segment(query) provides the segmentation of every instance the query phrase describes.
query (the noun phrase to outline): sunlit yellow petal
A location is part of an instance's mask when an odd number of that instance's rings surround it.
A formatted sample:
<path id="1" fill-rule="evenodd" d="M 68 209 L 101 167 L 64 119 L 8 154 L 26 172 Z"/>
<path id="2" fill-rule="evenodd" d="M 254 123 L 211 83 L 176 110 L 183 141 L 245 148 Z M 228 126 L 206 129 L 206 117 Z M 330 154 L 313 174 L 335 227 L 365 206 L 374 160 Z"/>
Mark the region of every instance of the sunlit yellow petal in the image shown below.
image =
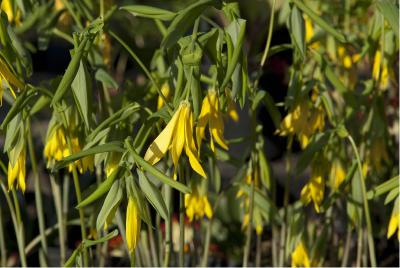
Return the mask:
<path id="1" fill-rule="evenodd" d="M 130 197 L 128 201 L 128 204 L 126 214 L 126 239 L 128 248 L 131 253 L 135 250 L 139 237 L 140 233 L 140 227 L 141 221 L 138 210 L 136 202 L 137 201 Z"/>
<path id="2" fill-rule="evenodd" d="M 209 120 L 210 108 L 209 98 L 207 97 L 205 97 L 202 103 L 202 106 L 200 114 L 198 120 L 196 130 L 196 137 L 197 145 L 199 149 L 199 153 L 200 152 L 201 142 L 204 137 L 204 134 L 206 126 Z"/>
<path id="3" fill-rule="evenodd" d="M 179 117 L 172 139 L 171 153 L 173 161 L 174 167 L 175 165 L 175 171 L 178 164 L 179 158 L 182 152 L 184 146 L 185 136 L 185 123 L 187 114 L 185 109 L 181 109 L 179 112 Z"/>
<path id="4" fill-rule="evenodd" d="M 172 118 L 164 129 L 157 137 L 152 143 L 147 150 L 144 159 L 153 165 L 157 163 L 165 154 L 169 147 L 171 143 L 172 137 L 174 133 L 175 128 L 177 124 L 180 112 L 182 108 L 182 106 L 180 106 L 173 116 Z"/>
<path id="5" fill-rule="evenodd" d="M 293 251 L 291 255 L 292 263 L 292 267 L 310 267 L 310 260 L 306 249 L 303 243 L 301 241 L 296 247 L 294 251 Z"/>

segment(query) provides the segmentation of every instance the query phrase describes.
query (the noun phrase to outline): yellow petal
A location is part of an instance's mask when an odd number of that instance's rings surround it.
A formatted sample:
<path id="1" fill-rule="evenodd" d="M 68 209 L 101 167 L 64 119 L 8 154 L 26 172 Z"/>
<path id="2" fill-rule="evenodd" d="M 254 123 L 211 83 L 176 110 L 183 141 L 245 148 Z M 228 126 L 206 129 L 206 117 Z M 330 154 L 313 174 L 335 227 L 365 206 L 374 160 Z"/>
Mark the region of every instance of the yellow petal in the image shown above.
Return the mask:
<path id="1" fill-rule="evenodd" d="M 213 214 L 211 206 L 208 200 L 207 196 L 204 196 L 204 208 L 206 216 L 210 219 L 211 219 Z"/>
<path id="2" fill-rule="evenodd" d="M 180 106 L 177 111 L 164 129 L 157 137 L 149 147 L 146 152 L 144 159 L 153 165 L 157 163 L 165 154 L 169 147 L 170 146 L 172 137 L 174 133 L 174 130 L 178 121 L 180 111 L 182 108 L 182 106 Z"/>
<path id="3" fill-rule="evenodd" d="M 209 120 L 210 109 L 210 105 L 208 96 L 206 96 L 203 101 L 201 111 L 198 120 L 196 130 L 196 137 L 197 145 L 199 149 L 199 153 L 200 152 L 201 142 L 204 137 L 205 128 Z"/>
<path id="4" fill-rule="evenodd" d="M 183 149 L 185 138 L 185 124 L 186 116 L 185 109 L 181 109 L 179 112 L 178 119 L 179 117 L 172 139 L 171 154 L 175 168 L 175 170 L 178 164 L 179 158 Z"/>
<path id="5" fill-rule="evenodd" d="M 379 78 L 380 69 L 381 63 L 381 54 L 380 50 L 377 50 L 375 54 L 373 68 L 372 70 L 372 74 L 373 78 L 377 81 Z"/>
<path id="6" fill-rule="evenodd" d="M 296 247 L 291 256 L 292 262 L 292 267 L 310 267 L 310 261 L 305 247 L 301 241 Z"/>
<path id="7" fill-rule="evenodd" d="M 0 56 L 0 74 L 7 82 L 16 87 L 22 89 L 24 88 L 24 84 L 15 76 L 8 66 L 3 60 Z"/>
<path id="8" fill-rule="evenodd" d="M 190 164 L 194 171 L 195 171 L 200 175 L 205 178 L 207 178 L 207 177 L 201 165 L 200 165 L 198 157 L 197 152 L 193 138 L 192 128 L 193 124 L 192 114 L 189 106 L 185 106 L 185 108 L 188 114 L 186 117 L 185 126 L 185 152 L 189 159 Z"/>
<path id="9" fill-rule="evenodd" d="M 140 227 L 141 221 L 139 215 L 137 206 L 136 202 L 133 198 L 129 197 L 126 215 L 126 239 L 128 248 L 131 253 L 135 250 L 138 240 L 140 232 Z"/>

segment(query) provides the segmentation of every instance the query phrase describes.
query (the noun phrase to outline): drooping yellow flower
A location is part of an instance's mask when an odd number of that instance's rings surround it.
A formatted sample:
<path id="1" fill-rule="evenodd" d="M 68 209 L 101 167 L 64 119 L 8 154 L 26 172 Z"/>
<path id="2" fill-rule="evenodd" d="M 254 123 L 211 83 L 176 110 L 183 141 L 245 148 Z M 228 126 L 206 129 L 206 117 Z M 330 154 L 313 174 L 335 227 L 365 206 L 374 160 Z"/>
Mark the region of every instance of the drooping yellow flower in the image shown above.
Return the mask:
<path id="1" fill-rule="evenodd" d="M 304 242 L 299 242 L 294 250 L 291 255 L 291 266 L 294 267 L 310 267 L 310 259 L 308 255 L 307 251 L 303 243 Z"/>
<path id="2" fill-rule="evenodd" d="M 188 156 L 191 167 L 200 175 L 205 178 L 207 177 L 199 161 L 198 155 L 193 136 L 193 117 L 190 105 L 187 101 L 183 101 L 179 106 L 178 110 L 175 113 L 164 129 L 151 144 L 147 150 L 144 159 L 152 165 L 156 164 L 159 160 L 163 158 L 166 152 L 170 150 L 175 168 L 174 173 L 174 177 L 176 177 L 177 167 L 180 156 L 184 148 L 187 156 Z"/>
<path id="3" fill-rule="evenodd" d="M 170 95 L 170 90 L 168 82 L 166 82 L 162 85 L 161 90 L 161 92 L 166 99 L 168 99 Z M 163 98 L 160 96 L 158 96 L 157 105 L 157 110 L 160 110 L 165 104 Z"/>
<path id="4" fill-rule="evenodd" d="M 198 121 L 196 131 L 196 135 L 197 143 L 200 153 L 200 148 L 202 139 L 204 138 L 206 125 L 209 129 L 210 135 L 210 146 L 213 152 L 215 152 L 214 140 L 219 145 L 226 150 L 228 150 L 228 147 L 223 137 L 224 125 L 221 113 L 219 109 L 219 104 L 218 97 L 215 90 L 209 90 L 207 95 L 202 102 L 202 106 Z"/>
<path id="5" fill-rule="evenodd" d="M 340 162 L 341 161 L 334 161 L 331 168 L 331 186 L 335 191 L 339 190 L 340 185 L 342 184 L 346 176 L 346 174 Z"/>
<path id="6" fill-rule="evenodd" d="M 385 59 L 386 58 L 382 58 L 381 51 L 377 50 L 375 54 L 373 67 L 372 72 L 373 79 L 378 82 L 379 80 L 379 85 L 378 85 L 380 89 L 385 89 L 388 87 L 389 83 L 389 75 L 387 63 Z M 379 79 L 380 76 L 380 81 Z"/>
<path id="7" fill-rule="evenodd" d="M 45 156 L 51 164 L 55 161 L 59 161 L 64 158 L 70 156 L 71 154 L 69 147 L 67 143 L 64 131 L 61 126 L 56 126 L 51 132 L 47 140 L 44 150 L 44 154 Z M 93 170 L 94 163 L 93 156 L 88 156 L 76 161 L 68 166 L 69 172 L 72 172 L 73 166 L 74 164 L 82 175 L 87 169 Z M 79 143 L 79 139 L 76 137 L 71 137 L 72 154 L 81 151 L 81 147 Z"/>
<path id="8" fill-rule="evenodd" d="M 2 10 L 7 14 L 8 20 L 10 23 L 15 22 L 17 26 L 18 25 L 19 25 L 21 21 L 20 20 L 21 13 L 19 9 L 17 8 L 15 12 L 14 11 L 11 0 L 3 0 L 1 4 L 1 10 Z"/>
<path id="9" fill-rule="evenodd" d="M 205 214 L 210 220 L 213 214 L 211 206 L 209 202 L 206 194 L 202 194 L 197 188 L 198 187 L 192 187 L 192 193 L 190 194 L 185 194 L 185 202 L 186 214 L 189 219 L 189 221 L 193 221 L 194 217 L 196 219 L 200 219 L 204 217 Z"/>
<path id="10" fill-rule="evenodd" d="M 343 46 L 339 46 L 338 49 L 338 56 L 341 63 L 346 69 L 348 69 L 352 68 L 353 64 L 357 63 L 360 60 L 361 56 L 359 53 L 355 53 L 354 55 L 350 55 L 347 53 L 346 52 L 346 48 Z"/>
<path id="11" fill-rule="evenodd" d="M 320 206 L 322 202 L 324 194 L 325 182 L 322 172 L 322 168 L 318 166 L 318 167 L 314 165 L 312 168 L 311 177 L 306 185 L 302 188 L 301 193 L 301 201 L 306 205 L 313 201 L 315 210 L 319 213 L 320 211 Z"/>
<path id="12" fill-rule="evenodd" d="M 319 42 L 315 42 L 311 43 L 310 42 L 312 39 L 314 35 L 314 30 L 313 26 L 312 21 L 308 16 L 304 15 L 305 27 L 305 39 L 306 43 L 310 45 L 310 47 L 314 49 L 318 49 L 319 47 Z"/>
<path id="13" fill-rule="evenodd" d="M 399 207 L 400 197 L 397 197 L 397 198 L 394 205 L 389 223 L 388 227 L 387 236 L 388 240 L 397 230 L 398 236 L 398 240 L 400 240 L 400 214 Z"/>
<path id="14" fill-rule="evenodd" d="M 312 135 L 316 132 L 324 130 L 325 122 L 325 113 L 321 105 L 317 107 L 310 108 L 307 99 L 303 99 L 292 108 L 282 121 L 280 127 L 276 132 L 278 135 L 283 136 L 293 135 L 296 134 L 302 148 L 305 148 L 308 144 Z"/>
<path id="15" fill-rule="evenodd" d="M 0 107 L 2 104 L 2 98 L 4 91 L 3 85 L 3 81 L 5 82 L 14 98 L 16 98 L 15 92 L 12 86 L 22 89 L 24 88 L 24 84 L 20 81 L 7 64 L 0 56 Z"/>
<path id="16" fill-rule="evenodd" d="M 228 90 L 226 90 L 225 93 L 226 93 L 227 105 L 227 112 L 229 116 L 234 122 L 238 122 L 239 120 L 239 116 L 236 108 L 236 104 L 233 100 Z"/>
<path id="17" fill-rule="evenodd" d="M 127 209 L 126 214 L 126 239 L 129 252 L 131 252 L 132 253 L 135 249 L 137 245 L 138 239 L 139 241 L 140 231 L 141 221 L 139 211 L 137 206 L 136 201 L 133 197 L 129 197 Z"/>
<path id="18" fill-rule="evenodd" d="M 112 152 L 111 154 L 110 152 L 110 156 L 108 160 L 105 168 L 106 174 L 107 177 L 111 175 L 113 172 L 118 166 L 121 159 L 121 154 Z"/>
<path id="19" fill-rule="evenodd" d="M 26 186 L 25 182 L 26 172 L 25 161 L 26 163 L 26 156 L 25 147 L 23 147 L 19 154 L 15 163 L 11 163 L 11 161 L 9 161 L 8 168 L 8 188 L 13 190 L 15 182 L 17 181 L 17 188 L 19 188 L 24 192 L 25 192 Z M 10 152 L 10 158 L 12 158 L 16 152 L 13 148 Z"/>

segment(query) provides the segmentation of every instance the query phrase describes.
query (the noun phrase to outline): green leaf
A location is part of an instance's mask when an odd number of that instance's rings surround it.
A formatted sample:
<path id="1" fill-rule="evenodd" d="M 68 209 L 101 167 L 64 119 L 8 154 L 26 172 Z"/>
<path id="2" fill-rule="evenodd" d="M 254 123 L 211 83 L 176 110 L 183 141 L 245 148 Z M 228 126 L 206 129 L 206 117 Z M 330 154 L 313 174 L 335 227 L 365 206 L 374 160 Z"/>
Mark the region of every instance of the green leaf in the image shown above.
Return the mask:
<path id="1" fill-rule="evenodd" d="M 143 5 L 129 5 L 127 6 L 123 6 L 119 9 L 125 10 L 131 13 L 135 16 L 147 18 L 158 19 L 168 21 L 174 19 L 176 15 L 176 13 L 163 9 L 155 7 Z"/>
<path id="2" fill-rule="evenodd" d="M 122 143 L 118 141 L 115 141 L 103 144 L 84 150 L 81 151 L 67 157 L 57 162 L 54 167 L 54 171 L 65 167 L 69 164 L 86 156 L 96 154 L 107 152 L 119 152 L 123 153 L 124 151 L 123 146 L 122 148 Z"/>
<path id="3" fill-rule="evenodd" d="M 183 193 L 191 193 L 191 191 L 189 187 L 181 183 L 170 178 L 156 168 L 151 165 L 146 161 L 139 155 L 137 153 L 134 149 L 130 143 L 130 139 L 128 137 L 125 141 L 125 144 L 135 161 L 137 165 L 141 166 L 142 168 L 153 175 L 162 182 Z"/>
<path id="4" fill-rule="evenodd" d="M 72 83 L 79 69 L 81 60 L 83 56 L 85 49 L 86 45 L 88 44 L 89 40 L 88 36 L 85 36 L 79 45 L 75 50 L 75 52 L 68 66 L 64 75 L 61 80 L 59 85 L 58 86 L 50 106 L 53 106 L 61 100 L 71 86 Z"/>
<path id="5" fill-rule="evenodd" d="M 74 264 L 79 254 L 80 255 L 82 252 L 82 244 L 77 247 L 79 248 L 76 248 L 68 259 L 64 264 L 64 267 L 72 267 Z"/>
<path id="6" fill-rule="evenodd" d="M 319 133 L 314 136 L 310 143 L 305 149 L 299 159 L 296 166 L 296 174 L 298 174 L 302 173 L 307 166 L 308 166 L 312 159 L 315 154 L 316 153 L 322 149 L 327 143 L 330 137 L 331 132 L 326 132 L 324 133 Z"/>
<path id="7" fill-rule="evenodd" d="M 345 43 L 346 39 L 344 35 L 334 28 L 328 23 L 321 18 L 321 16 L 316 13 L 300 0 L 292 0 L 293 3 L 300 9 L 305 13 L 317 24 L 323 29 L 329 33 L 333 36 L 340 42 Z"/>
<path id="8" fill-rule="evenodd" d="M 367 192 L 367 199 L 372 199 L 388 192 L 395 188 L 398 188 L 400 183 L 399 180 L 399 175 L 396 176 L 390 179 L 375 187 Z"/>
<path id="9" fill-rule="evenodd" d="M 228 83 L 232 78 L 232 74 L 233 74 L 237 66 L 239 59 L 243 52 L 242 50 L 244 41 L 246 24 L 246 20 L 239 19 L 234 21 L 228 26 L 227 31 L 231 41 L 232 41 L 233 49 L 231 57 L 228 58 L 228 65 L 226 73 L 223 81 L 220 87 L 223 91 Z"/>
<path id="10" fill-rule="evenodd" d="M 266 91 L 265 90 L 265 94 L 263 100 L 269 114 L 273 122 L 276 129 L 277 129 L 281 126 L 280 125 L 282 118 L 280 113 L 271 95 Z"/>
<path id="11" fill-rule="evenodd" d="M 118 83 L 114 80 L 112 76 L 102 68 L 101 68 L 97 70 L 95 74 L 95 79 L 103 83 L 106 87 L 116 89 L 118 88 Z"/>
<path id="12" fill-rule="evenodd" d="M 21 95 L 19 95 L 4 119 L 0 127 L 2 129 L 4 129 L 16 115 L 20 113 L 22 110 L 27 104 L 30 99 L 35 95 L 33 91 L 29 91 L 29 95 L 27 90 L 24 90 Z"/>
<path id="13" fill-rule="evenodd" d="M 97 230 L 100 230 L 101 228 L 105 223 L 110 213 L 112 213 L 114 209 L 118 206 L 123 196 L 123 189 L 122 185 L 123 185 L 120 180 L 118 180 L 113 183 L 105 199 L 102 207 L 99 213 L 97 218 L 96 225 Z"/>
<path id="14" fill-rule="evenodd" d="M 86 139 L 87 143 L 94 139 L 95 136 L 101 131 L 124 120 L 140 109 L 140 105 L 134 102 L 122 108 L 103 121 L 103 122 L 99 124 L 97 128 L 90 133 Z"/>
<path id="15" fill-rule="evenodd" d="M 81 208 L 90 204 L 95 201 L 102 196 L 107 192 L 108 192 L 115 180 L 119 177 L 121 168 L 117 168 L 107 177 L 105 181 L 104 181 L 98 186 L 97 187 L 93 193 L 92 193 L 86 198 L 77 205 L 76 208 Z"/>
<path id="16" fill-rule="evenodd" d="M 78 108 L 79 113 L 85 123 L 87 129 L 90 129 L 91 123 L 91 113 L 92 93 L 91 80 L 83 61 L 81 59 L 77 73 L 71 85 L 72 90 L 74 95 L 74 99 L 76 104 Z"/>
<path id="17" fill-rule="evenodd" d="M 85 239 L 83 245 L 86 248 L 99 244 L 100 244 L 109 240 L 117 236 L 119 233 L 118 229 L 115 229 L 115 230 L 107 234 L 107 235 L 100 238 L 96 240 L 89 240 Z"/>
<path id="18" fill-rule="evenodd" d="M 293 40 L 296 46 L 300 52 L 302 57 L 303 59 L 305 55 L 305 31 L 304 20 L 301 13 L 297 7 L 293 6 L 291 10 L 289 24 Z"/>
<path id="19" fill-rule="evenodd" d="M 212 6 L 216 7 L 220 5 L 220 1 L 214 0 L 202 0 L 195 3 L 178 12 L 177 16 L 176 16 L 168 27 L 166 35 L 162 41 L 161 46 L 164 48 L 168 48 L 177 43 L 177 42 L 184 34 L 194 23 L 194 22 L 201 14 L 207 7 Z"/>
<path id="20" fill-rule="evenodd" d="M 388 194 L 385 199 L 384 204 L 386 205 L 391 202 L 397 197 L 399 196 L 399 189 L 398 187 L 393 189 L 388 193 Z"/>
<path id="21" fill-rule="evenodd" d="M 169 213 L 161 193 L 157 187 L 151 182 L 149 180 L 143 172 L 138 169 L 137 168 L 137 173 L 139 177 L 139 184 L 142 191 L 146 197 L 159 214 L 164 220 L 168 221 L 168 217 Z"/>
<path id="22" fill-rule="evenodd" d="M 394 4 L 394 1 L 386 0 L 381 0 L 376 2 L 378 9 L 389 23 L 389 24 L 398 38 L 399 38 L 399 7 Z"/>

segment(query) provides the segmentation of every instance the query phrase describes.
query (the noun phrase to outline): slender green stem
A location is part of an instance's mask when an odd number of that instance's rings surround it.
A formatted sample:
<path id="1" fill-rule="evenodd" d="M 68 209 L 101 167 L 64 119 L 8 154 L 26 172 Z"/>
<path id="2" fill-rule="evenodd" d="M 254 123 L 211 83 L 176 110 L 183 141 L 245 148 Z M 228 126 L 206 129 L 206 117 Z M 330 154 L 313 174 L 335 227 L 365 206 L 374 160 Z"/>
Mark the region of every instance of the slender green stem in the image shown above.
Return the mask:
<path id="1" fill-rule="evenodd" d="M 4 231 L 3 220 L 3 211 L 0 206 L 0 252 L 1 258 L 0 265 L 3 267 L 5 267 L 7 263 L 7 253 L 5 243 Z"/>
<path id="2" fill-rule="evenodd" d="M 357 245 L 357 250 L 356 263 L 356 267 L 361 267 L 361 263 L 362 247 L 363 243 L 362 242 L 362 228 L 359 228 L 358 232 Z"/>
<path id="3" fill-rule="evenodd" d="M 28 143 L 28 148 L 30 156 L 31 164 L 34 177 L 35 202 L 36 205 L 37 213 L 38 218 L 39 230 L 41 237 L 41 242 L 44 255 L 45 259 L 47 259 L 48 249 L 46 237 L 44 233 L 45 229 L 45 222 L 43 205 L 41 189 L 40 188 L 40 181 L 35 153 L 32 138 L 32 134 L 29 128 L 27 137 Z M 30 121 L 28 117 L 28 125 L 30 125 Z"/>
<path id="4" fill-rule="evenodd" d="M 152 256 L 153 266 L 158 267 L 159 265 L 159 258 L 157 254 L 155 242 L 153 230 L 150 226 L 146 226 L 148 227 L 147 230 L 149 234 L 149 240 L 151 256 Z"/>
<path id="5" fill-rule="evenodd" d="M 364 176 L 363 175 L 361 162 L 360 157 L 358 153 L 357 147 L 353 139 L 349 134 L 347 137 L 349 140 L 353 149 L 357 162 L 359 171 L 359 175 L 358 177 L 360 181 L 363 200 L 364 209 L 368 235 L 368 241 L 369 253 L 371 265 L 372 267 L 376 267 L 376 259 L 374 245 L 372 230 L 372 226 L 371 221 L 369 207 L 367 199 L 367 193 Z"/>
<path id="6" fill-rule="evenodd" d="M 155 21 L 156 25 L 163 37 L 166 36 L 167 32 L 167 30 L 162 21 L 158 19 L 153 20 Z"/>
<path id="7" fill-rule="evenodd" d="M 264 50 L 262 58 L 260 64 L 261 69 L 264 65 L 266 61 L 268 54 L 272 37 L 274 22 L 275 6 L 276 0 L 273 0 L 272 6 L 271 9 L 271 13 L 270 17 L 268 34 L 267 39 L 266 45 Z"/>
<path id="8" fill-rule="evenodd" d="M 24 230 L 24 226 L 22 222 L 18 197 L 16 191 L 13 187 L 12 191 L 11 189 L 14 203 L 16 217 L 17 227 L 16 232 L 17 238 L 18 248 L 20 256 L 21 266 L 23 267 L 27 267 L 26 256 L 24 249 L 25 245 Z"/>
<path id="9" fill-rule="evenodd" d="M 255 185 L 254 180 L 252 180 L 251 185 L 251 190 L 249 198 L 250 198 L 249 216 L 249 220 L 246 231 L 246 240 L 244 248 L 243 261 L 243 267 L 248 267 L 248 260 L 250 252 L 251 240 L 252 231 L 253 217 L 254 201 L 254 197 Z"/>
<path id="10" fill-rule="evenodd" d="M 164 184 L 165 198 L 168 207 L 169 215 L 168 214 L 169 219 L 165 222 L 166 235 L 165 242 L 165 252 L 164 257 L 163 264 L 164 268 L 169 266 L 171 251 L 172 241 L 172 224 L 171 220 L 172 216 L 172 190 L 170 186 Z"/>
<path id="11" fill-rule="evenodd" d="M 130 252 L 130 265 L 131 267 L 135 267 L 135 251 L 131 251 L 133 252 Z"/>
<path id="12" fill-rule="evenodd" d="M 50 175 L 50 182 L 56 211 L 57 221 L 60 227 L 58 229 L 59 236 L 60 252 L 60 266 L 62 266 L 65 262 L 66 254 L 66 250 L 65 243 L 66 245 L 65 235 L 65 231 L 63 221 L 64 223 L 63 214 L 61 197 L 61 193 L 60 188 L 55 179 L 53 175 Z"/>
<path id="13" fill-rule="evenodd" d="M 54 33 L 52 34 L 54 34 L 62 39 L 63 39 L 73 45 L 74 45 L 74 41 L 72 37 L 71 37 L 67 34 L 56 28 L 54 28 L 52 32 Z"/>
<path id="14" fill-rule="evenodd" d="M 255 265 L 256 267 L 260 267 L 261 261 L 261 248 L 262 236 L 258 234 L 257 233 L 256 248 L 256 256 Z"/>
<path id="15" fill-rule="evenodd" d="M 170 113 L 172 113 L 173 109 L 168 101 L 161 91 L 160 87 L 158 85 L 148 69 L 140 59 L 126 43 L 117 35 L 112 31 L 109 31 L 109 34 L 117 40 L 127 51 L 138 64 L 142 69 L 145 73 L 146 75 L 152 83 L 156 88 L 160 97 L 161 97 L 166 105 L 166 106 Z"/>
<path id="16" fill-rule="evenodd" d="M 351 236 L 352 232 L 350 226 L 348 226 L 347 229 L 346 239 L 345 243 L 343 256 L 342 259 L 341 267 L 347 267 L 348 260 L 350 249 L 351 240 Z"/>

